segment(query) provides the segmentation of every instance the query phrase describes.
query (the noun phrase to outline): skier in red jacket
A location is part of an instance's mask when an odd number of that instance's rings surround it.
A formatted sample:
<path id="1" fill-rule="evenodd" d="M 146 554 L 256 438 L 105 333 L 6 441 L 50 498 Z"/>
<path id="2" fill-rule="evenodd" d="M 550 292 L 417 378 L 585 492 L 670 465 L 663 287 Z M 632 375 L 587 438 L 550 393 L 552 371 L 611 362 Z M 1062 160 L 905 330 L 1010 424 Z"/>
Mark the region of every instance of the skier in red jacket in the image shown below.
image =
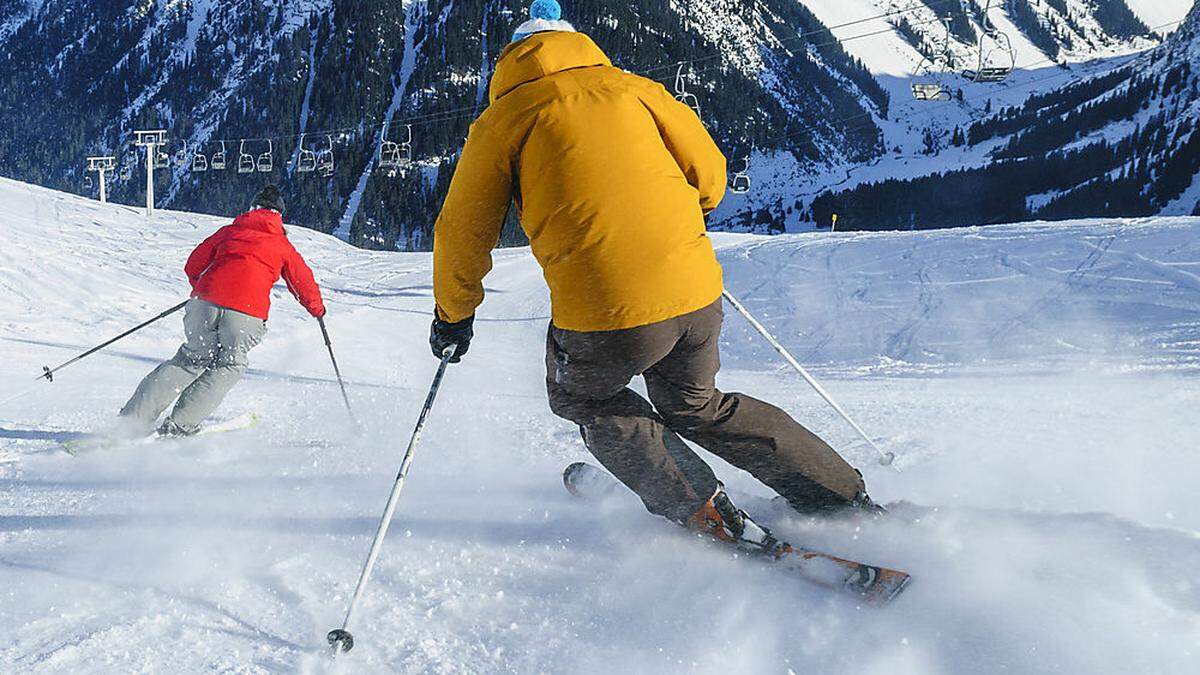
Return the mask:
<path id="1" fill-rule="evenodd" d="M 248 368 L 248 352 L 261 341 L 266 332 L 271 288 L 282 276 L 293 295 L 312 316 L 319 318 L 326 314 L 321 294 L 308 265 L 287 238 L 282 222 L 284 203 L 276 186 L 268 185 L 255 195 L 251 209 L 203 241 L 191 254 L 184 268 L 193 290 L 185 309 L 184 324 L 186 340 L 174 357 L 154 369 L 141 383 L 120 414 L 130 435 L 150 434 L 161 413 L 178 397 L 174 410 L 158 428 L 160 435 L 190 435 L 198 432 L 201 422 L 214 411 Z"/>

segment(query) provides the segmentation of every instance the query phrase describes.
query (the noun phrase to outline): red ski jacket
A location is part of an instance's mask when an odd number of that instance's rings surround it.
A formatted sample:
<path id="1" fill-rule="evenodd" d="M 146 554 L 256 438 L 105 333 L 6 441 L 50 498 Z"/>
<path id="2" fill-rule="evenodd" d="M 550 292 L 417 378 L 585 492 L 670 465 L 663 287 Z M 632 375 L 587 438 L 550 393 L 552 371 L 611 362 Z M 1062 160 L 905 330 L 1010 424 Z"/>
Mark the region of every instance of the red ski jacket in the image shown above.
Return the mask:
<path id="1" fill-rule="evenodd" d="M 281 214 L 271 210 L 259 209 L 243 214 L 205 240 L 192 252 L 184 269 L 193 288 L 192 296 L 222 307 L 267 320 L 269 313 L 271 287 L 283 276 L 289 290 L 312 316 L 321 317 L 325 312 L 321 293 L 311 270 L 285 235 Z"/>

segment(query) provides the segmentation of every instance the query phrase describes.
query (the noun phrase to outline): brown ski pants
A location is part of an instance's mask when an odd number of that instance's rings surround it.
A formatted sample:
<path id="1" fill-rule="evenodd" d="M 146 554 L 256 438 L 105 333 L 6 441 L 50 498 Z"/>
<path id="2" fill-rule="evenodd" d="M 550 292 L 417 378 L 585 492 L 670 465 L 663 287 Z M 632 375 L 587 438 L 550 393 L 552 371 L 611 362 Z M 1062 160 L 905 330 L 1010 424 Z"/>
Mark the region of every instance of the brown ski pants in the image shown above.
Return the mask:
<path id="1" fill-rule="evenodd" d="M 606 469 L 640 496 L 649 511 L 681 523 L 701 508 L 720 485 L 711 469 L 679 436 L 691 441 L 749 473 L 787 499 L 797 510 L 812 511 L 846 505 L 864 490 L 863 478 L 828 445 L 778 408 L 745 395 L 718 391 L 714 381 L 720 366 L 718 343 L 723 316 L 720 298 L 708 307 L 670 320 L 631 329 L 596 332 L 576 332 L 550 327 L 547 343 L 547 383 L 550 406 L 554 413 L 579 425 L 588 449 Z M 636 375 L 643 375 L 652 405 L 627 386 Z"/>

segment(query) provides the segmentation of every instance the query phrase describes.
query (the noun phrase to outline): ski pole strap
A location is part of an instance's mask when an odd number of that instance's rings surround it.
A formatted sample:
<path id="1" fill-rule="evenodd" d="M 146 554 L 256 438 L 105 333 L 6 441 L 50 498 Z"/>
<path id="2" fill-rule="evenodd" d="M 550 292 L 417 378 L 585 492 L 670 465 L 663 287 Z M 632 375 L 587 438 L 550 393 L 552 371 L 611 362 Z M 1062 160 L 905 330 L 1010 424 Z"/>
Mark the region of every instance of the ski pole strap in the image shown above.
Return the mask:
<path id="1" fill-rule="evenodd" d="M 865 441 L 878 453 L 881 465 L 890 466 L 899 471 L 894 462 L 896 457 L 894 452 L 884 452 L 825 390 L 822 386 L 790 353 L 727 289 L 722 295 L 768 342 L 806 381 L 826 403 L 830 405 L 858 434 Z"/>
<path id="2" fill-rule="evenodd" d="M 67 367 L 144 328 L 184 308 L 190 300 L 186 300 L 164 311 L 158 315 L 99 345 L 63 363 L 52 369 L 47 366 L 43 366 L 43 373 L 38 376 L 36 380 L 45 379 L 53 383 L 53 374 Z"/>

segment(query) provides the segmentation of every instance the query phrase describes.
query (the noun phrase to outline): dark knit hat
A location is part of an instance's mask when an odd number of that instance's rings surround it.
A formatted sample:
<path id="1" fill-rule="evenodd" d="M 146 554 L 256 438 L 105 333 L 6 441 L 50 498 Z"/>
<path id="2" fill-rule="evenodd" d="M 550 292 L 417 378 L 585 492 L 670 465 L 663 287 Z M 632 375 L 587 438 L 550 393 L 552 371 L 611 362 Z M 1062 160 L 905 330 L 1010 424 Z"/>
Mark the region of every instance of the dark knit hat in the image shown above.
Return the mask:
<path id="1" fill-rule="evenodd" d="M 285 213 L 285 205 L 279 190 L 274 184 L 268 184 L 258 191 L 251 203 L 251 208 L 263 208 L 273 210 L 281 214 Z"/>

